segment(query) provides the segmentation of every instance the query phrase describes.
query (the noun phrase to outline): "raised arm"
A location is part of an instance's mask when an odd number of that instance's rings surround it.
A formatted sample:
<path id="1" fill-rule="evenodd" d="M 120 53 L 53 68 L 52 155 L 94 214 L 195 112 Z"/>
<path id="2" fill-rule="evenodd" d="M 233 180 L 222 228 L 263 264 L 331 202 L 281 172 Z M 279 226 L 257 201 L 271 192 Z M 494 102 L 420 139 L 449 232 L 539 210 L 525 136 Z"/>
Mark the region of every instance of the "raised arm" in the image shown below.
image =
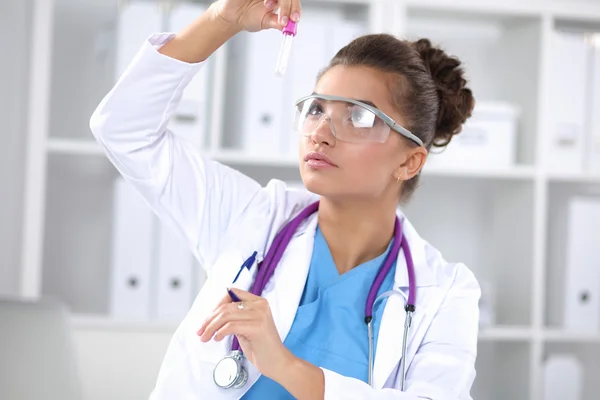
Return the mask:
<path id="1" fill-rule="evenodd" d="M 209 263 L 218 249 L 218 241 L 243 213 L 262 188 L 257 182 L 234 170 L 205 158 L 190 144 L 174 135 L 167 127 L 185 88 L 211 54 L 240 30 L 220 17 L 215 4 L 180 34 L 155 34 L 143 44 L 138 54 L 113 88 L 100 103 L 90 119 L 91 131 L 119 172 L 138 190 L 161 219 L 173 227 L 182 237 L 186 238 L 199 261 Z"/>

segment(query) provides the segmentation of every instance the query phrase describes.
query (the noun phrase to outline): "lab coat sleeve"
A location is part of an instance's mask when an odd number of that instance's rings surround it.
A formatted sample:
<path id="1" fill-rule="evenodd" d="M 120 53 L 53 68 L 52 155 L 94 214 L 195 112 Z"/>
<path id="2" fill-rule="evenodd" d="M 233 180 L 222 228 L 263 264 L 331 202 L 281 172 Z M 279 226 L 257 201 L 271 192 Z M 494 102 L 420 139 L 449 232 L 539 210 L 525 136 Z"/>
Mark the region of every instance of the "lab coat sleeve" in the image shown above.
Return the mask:
<path id="1" fill-rule="evenodd" d="M 471 271 L 461 265 L 457 269 L 454 281 L 443 303 L 434 318 L 415 356 L 407 369 L 407 375 L 404 392 L 392 388 L 374 389 L 361 380 L 345 377 L 329 370 L 323 369 L 325 380 L 325 400 L 343 399 L 410 400 L 471 400 L 470 390 L 475 377 L 475 363 L 477 347 L 479 313 L 478 304 L 481 290 Z M 399 374 L 395 382 L 400 383 Z"/>
<path id="2" fill-rule="evenodd" d="M 217 242 L 242 214 L 262 187 L 258 183 L 235 170 L 206 158 L 192 145 L 169 130 L 168 123 L 178 104 L 185 88 L 204 63 L 190 64 L 163 55 L 156 50 L 175 35 L 166 33 L 152 35 L 143 45 L 134 59 L 112 89 L 100 103 L 90 119 L 91 131 L 109 159 L 124 178 L 134 186 L 162 221 L 169 225 L 185 238 L 196 257 L 204 265 L 210 264 L 218 248 Z"/>

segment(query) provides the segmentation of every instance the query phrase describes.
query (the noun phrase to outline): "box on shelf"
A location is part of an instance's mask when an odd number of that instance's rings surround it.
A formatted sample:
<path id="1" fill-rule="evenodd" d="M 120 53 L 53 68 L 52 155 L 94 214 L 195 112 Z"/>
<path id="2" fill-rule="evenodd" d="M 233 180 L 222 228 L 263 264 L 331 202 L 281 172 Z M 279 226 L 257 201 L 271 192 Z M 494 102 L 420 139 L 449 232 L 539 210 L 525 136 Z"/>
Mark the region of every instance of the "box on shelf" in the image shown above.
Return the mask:
<path id="1" fill-rule="evenodd" d="M 442 150 L 433 149 L 427 161 L 428 165 L 439 167 L 463 167 L 468 168 L 472 167 L 507 168 L 514 165 L 516 156 L 516 140 L 520 110 L 516 105 L 503 102 L 478 102 L 475 107 L 472 117 L 465 123 L 460 134 L 454 136 L 448 146 Z"/>

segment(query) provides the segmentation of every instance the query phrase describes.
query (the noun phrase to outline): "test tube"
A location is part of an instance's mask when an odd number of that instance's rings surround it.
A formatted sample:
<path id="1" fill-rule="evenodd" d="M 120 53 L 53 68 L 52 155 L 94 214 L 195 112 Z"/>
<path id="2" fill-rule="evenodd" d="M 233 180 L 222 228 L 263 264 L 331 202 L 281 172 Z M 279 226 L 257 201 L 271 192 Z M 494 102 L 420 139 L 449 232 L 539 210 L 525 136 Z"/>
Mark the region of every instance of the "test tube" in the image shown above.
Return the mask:
<path id="1" fill-rule="evenodd" d="M 291 20 L 287 24 L 282 31 L 283 37 L 278 59 L 276 69 L 276 75 L 280 77 L 284 75 L 288 65 L 291 49 L 293 39 L 296 34 L 297 28 L 297 23 Z"/>

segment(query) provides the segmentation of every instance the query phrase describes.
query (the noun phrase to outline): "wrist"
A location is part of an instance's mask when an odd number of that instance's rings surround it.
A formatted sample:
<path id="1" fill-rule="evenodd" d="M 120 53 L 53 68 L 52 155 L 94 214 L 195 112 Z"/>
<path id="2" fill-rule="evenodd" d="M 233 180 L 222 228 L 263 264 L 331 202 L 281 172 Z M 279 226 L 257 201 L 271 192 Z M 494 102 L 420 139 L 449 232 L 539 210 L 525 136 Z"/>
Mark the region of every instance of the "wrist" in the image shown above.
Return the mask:
<path id="1" fill-rule="evenodd" d="M 291 352 L 287 351 L 288 354 L 282 359 L 284 360 L 275 371 L 274 376 L 270 378 L 277 382 L 282 386 L 295 398 L 301 400 L 309 399 L 313 400 L 318 399 L 323 399 L 325 390 L 325 378 L 323 372 L 320 368 L 293 355 Z"/>
<path id="2" fill-rule="evenodd" d="M 269 378 L 277 382 L 280 382 L 297 366 L 299 359 L 290 352 L 283 344 L 279 355 L 278 360 L 273 366 L 272 371 L 268 374 L 264 374 Z"/>
<path id="3" fill-rule="evenodd" d="M 213 53 L 233 36 L 240 32 L 240 29 L 224 20 L 218 16 L 217 6 L 214 2 L 206 11 L 193 22 L 176 35 L 177 36 L 160 48 L 159 52 L 172 58 L 189 63 L 197 63 L 202 62 L 209 58 Z"/>
<path id="4" fill-rule="evenodd" d="M 240 28 L 237 23 L 233 23 L 227 20 L 221 15 L 220 10 L 222 6 L 219 2 L 215 2 L 210 5 L 208 9 L 209 20 L 219 28 L 223 33 L 229 37 L 232 37 L 244 30 Z"/>

